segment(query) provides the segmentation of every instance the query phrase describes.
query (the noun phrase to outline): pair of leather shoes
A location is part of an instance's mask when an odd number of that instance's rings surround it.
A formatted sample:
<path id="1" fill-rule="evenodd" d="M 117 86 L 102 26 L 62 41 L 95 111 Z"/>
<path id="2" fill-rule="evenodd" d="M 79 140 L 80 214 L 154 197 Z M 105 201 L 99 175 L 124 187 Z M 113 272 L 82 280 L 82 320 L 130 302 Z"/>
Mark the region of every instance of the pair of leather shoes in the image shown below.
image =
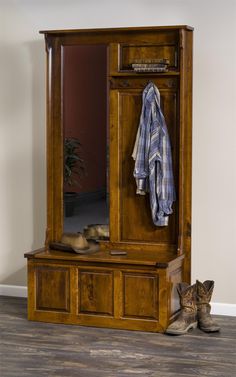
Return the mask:
<path id="1" fill-rule="evenodd" d="M 169 325 L 166 331 L 167 334 L 180 335 L 187 333 L 190 329 L 198 327 L 205 332 L 216 332 L 220 330 L 220 328 L 216 322 L 212 318 L 210 313 L 211 309 L 210 303 L 214 287 L 214 281 L 210 280 L 207 280 L 203 283 L 197 280 L 195 284 L 191 286 L 186 283 L 179 283 L 177 286 L 177 290 L 179 295 L 180 301 L 180 305 L 181 309 L 177 319 L 173 323 Z"/>

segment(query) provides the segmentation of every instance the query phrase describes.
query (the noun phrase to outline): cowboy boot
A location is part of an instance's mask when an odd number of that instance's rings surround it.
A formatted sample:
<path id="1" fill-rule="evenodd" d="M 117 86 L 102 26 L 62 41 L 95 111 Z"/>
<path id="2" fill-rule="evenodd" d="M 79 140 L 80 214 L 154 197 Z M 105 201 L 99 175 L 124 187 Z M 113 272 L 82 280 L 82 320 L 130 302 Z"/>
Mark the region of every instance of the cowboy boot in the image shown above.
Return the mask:
<path id="1" fill-rule="evenodd" d="M 180 301 L 180 305 L 181 309 L 178 318 L 171 324 L 170 324 L 166 330 L 167 335 L 168 334 L 181 335 L 186 333 L 192 328 L 197 328 L 197 322 L 196 318 L 197 310 L 195 299 L 195 289 L 196 291 L 195 285 L 190 286 L 186 283 L 179 283 L 177 286 L 177 290 L 179 295 Z"/>
<path id="2" fill-rule="evenodd" d="M 210 314 L 211 309 L 210 302 L 214 287 L 214 281 L 207 280 L 203 283 L 202 283 L 197 280 L 196 282 L 197 306 L 197 311 L 198 325 L 200 329 L 206 332 L 216 332 L 220 330 L 220 328 L 218 324 L 214 321 L 213 320 Z"/>

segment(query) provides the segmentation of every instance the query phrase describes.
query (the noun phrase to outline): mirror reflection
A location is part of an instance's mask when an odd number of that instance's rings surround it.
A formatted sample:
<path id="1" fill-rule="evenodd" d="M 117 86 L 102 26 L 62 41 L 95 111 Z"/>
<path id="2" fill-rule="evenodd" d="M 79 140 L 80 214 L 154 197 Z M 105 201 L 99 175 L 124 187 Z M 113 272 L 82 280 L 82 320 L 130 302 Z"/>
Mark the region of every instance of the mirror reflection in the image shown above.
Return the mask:
<path id="1" fill-rule="evenodd" d="M 63 116 L 64 138 L 64 232 L 83 232 L 90 238 L 97 238 L 106 239 L 109 235 L 109 201 L 108 178 L 108 116 L 107 93 L 107 45 L 77 45 L 75 46 L 64 46 L 63 51 Z"/>

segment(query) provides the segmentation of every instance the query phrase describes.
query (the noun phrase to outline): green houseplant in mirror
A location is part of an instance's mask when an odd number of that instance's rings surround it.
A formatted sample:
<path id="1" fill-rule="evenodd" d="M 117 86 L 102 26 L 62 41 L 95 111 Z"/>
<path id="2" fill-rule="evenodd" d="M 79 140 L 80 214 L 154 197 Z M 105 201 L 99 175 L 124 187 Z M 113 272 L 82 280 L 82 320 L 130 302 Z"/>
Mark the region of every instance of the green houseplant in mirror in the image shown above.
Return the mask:
<path id="1" fill-rule="evenodd" d="M 78 197 L 78 193 L 74 191 L 69 190 L 69 188 L 73 188 L 76 186 L 80 186 L 79 178 L 84 174 L 84 160 L 80 156 L 81 144 L 77 138 L 72 137 L 68 137 L 64 139 L 64 184 L 65 190 L 64 195 L 65 215 L 66 217 L 73 216 L 74 212 L 74 208 Z"/>

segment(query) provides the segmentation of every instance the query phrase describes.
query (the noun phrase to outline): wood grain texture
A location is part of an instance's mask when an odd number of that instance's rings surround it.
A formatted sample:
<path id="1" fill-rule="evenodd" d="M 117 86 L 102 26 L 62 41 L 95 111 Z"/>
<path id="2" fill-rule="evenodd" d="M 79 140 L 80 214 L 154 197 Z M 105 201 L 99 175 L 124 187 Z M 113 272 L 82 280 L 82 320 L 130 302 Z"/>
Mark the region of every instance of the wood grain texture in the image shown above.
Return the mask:
<path id="1" fill-rule="evenodd" d="M 29 320 L 103 327 L 107 327 L 155 332 L 159 331 L 163 332 L 168 325 L 170 316 L 173 320 L 180 306 L 173 306 L 171 302 L 175 299 L 172 293 L 174 280 L 173 276 L 181 270 L 184 256 L 170 258 L 164 255 L 162 259 L 155 258 L 152 252 L 147 253 L 150 259 L 143 260 L 142 254 L 135 251 L 127 252 L 127 255 L 117 256 L 110 255 L 109 250 L 103 250 L 93 255 L 77 255 L 74 259 L 72 254 L 59 252 L 55 250 L 51 251 L 46 249 L 46 251 L 35 254 L 35 260 L 30 253 L 28 268 L 29 291 L 28 296 L 28 316 Z"/>
<path id="2" fill-rule="evenodd" d="M 142 318 L 158 320 L 158 312 L 159 314 L 158 305 L 158 291 L 158 276 L 149 274 L 142 274 L 133 272 L 131 273 L 123 273 L 123 295 L 124 299 L 123 310 L 123 316 L 126 317 Z M 136 289 L 134 294 L 134 286 Z"/>
<path id="3" fill-rule="evenodd" d="M 171 30 L 169 31 L 183 29 L 194 31 L 194 28 L 188 25 L 172 25 L 170 26 L 156 26 L 134 27 L 129 27 L 111 28 L 107 28 L 103 29 L 99 28 L 93 29 L 69 29 L 55 30 L 44 30 L 40 31 L 40 33 L 45 34 L 54 34 L 58 35 L 67 34 L 73 34 L 77 33 L 82 34 L 86 33 L 85 34 L 89 33 L 90 34 L 106 33 L 111 33 L 112 35 L 116 32 L 122 33 L 126 33 L 136 31 L 140 31 L 140 32 L 144 31 L 148 31 L 153 32 L 151 31 Z"/>
<path id="4" fill-rule="evenodd" d="M 143 332 L 128 331 L 59 325 L 44 323 L 30 322 L 26 320 L 27 304 L 26 299 L 1 296 L 0 301 L 0 324 L 1 336 L 0 349 L 1 353 L 0 364 L 0 371 L 1 377 L 46 377 L 50 376 L 65 377 L 127 377 L 131 376 L 154 377 L 194 377 L 198 376 L 219 377 L 236 377 L 236 317 L 215 316 L 221 327 L 221 333 L 206 334 L 197 329 L 183 336 L 176 337 L 160 334 L 154 334 Z"/>
<path id="5" fill-rule="evenodd" d="M 113 315 L 114 310 L 113 307 L 114 298 L 113 287 L 113 275 L 111 271 L 83 270 L 79 270 L 79 280 L 80 302 L 79 313 L 88 313 L 96 315 Z"/>
<path id="6" fill-rule="evenodd" d="M 63 48 L 68 45 L 73 46 L 77 45 L 102 44 L 108 46 L 108 52 L 110 83 L 109 99 L 110 109 L 110 225 L 111 242 L 133 241 L 138 237 L 137 241 L 142 243 L 146 240 L 159 244 L 162 239 L 171 247 L 175 244 L 181 254 L 186 248 L 187 259 L 185 276 L 189 280 L 190 262 L 190 250 L 189 241 L 185 235 L 186 229 L 191 227 L 191 166 L 191 137 L 186 135 L 191 135 L 192 35 L 192 29 L 182 25 L 170 27 L 125 28 L 117 29 L 53 31 L 44 32 L 47 49 L 47 111 L 48 201 L 48 241 L 59 241 L 63 228 L 63 132 L 61 76 Z M 147 210 L 149 206 L 147 198 L 137 198 L 134 188 L 130 186 L 133 166 L 128 157 L 132 151 L 139 116 L 141 109 L 141 96 L 142 90 L 150 79 L 161 89 L 163 110 L 166 116 L 172 144 L 176 186 L 178 186 L 179 199 L 176 203 L 175 213 L 170 220 L 170 225 L 167 230 L 156 228 L 150 225 L 150 214 Z M 133 60 L 139 58 L 159 58 L 164 54 L 171 60 L 170 71 L 163 74 L 137 75 L 128 68 Z M 140 226 L 130 226 L 130 218 L 141 222 Z M 118 81 L 119 74 L 125 74 L 122 80 Z"/>
<path id="7" fill-rule="evenodd" d="M 28 259 L 29 319 L 33 320 L 150 331 L 163 331 L 168 325 L 170 317 L 173 319 L 178 309 L 174 284 L 182 280 L 190 282 L 191 254 L 191 137 L 192 113 L 192 27 L 180 26 L 105 29 L 44 31 L 47 56 L 47 217 L 46 246 L 51 242 L 60 242 L 64 224 L 63 207 L 63 155 L 64 135 L 63 112 L 63 54 L 66 46 L 104 45 L 108 50 L 107 87 L 107 100 L 109 111 L 109 147 L 110 241 L 100 243 L 100 250 L 94 254 L 81 256 L 47 249 L 25 254 Z M 177 197 L 168 227 L 155 227 L 152 222 L 148 195 L 144 197 L 137 195 L 133 174 L 134 162 L 131 156 L 137 131 L 142 104 L 142 91 L 151 79 L 160 90 L 162 106 L 170 136 L 173 158 L 173 166 Z M 170 60 L 169 71 L 164 73 L 136 74 L 131 68 L 131 62 L 140 59 L 166 58 Z M 109 251 L 114 249 L 128 251 L 126 256 L 111 256 Z"/>
<path id="8" fill-rule="evenodd" d="M 180 163 L 179 168 L 179 238 L 180 242 L 179 247 L 179 253 L 185 253 L 183 280 L 190 283 L 191 279 L 191 213 L 192 171 L 192 48 L 193 36 L 191 32 L 180 30 L 180 65 L 182 73 L 180 80 L 180 124 L 179 147 L 179 159 Z"/>
<path id="9" fill-rule="evenodd" d="M 47 62 L 47 234 L 48 242 L 52 240 L 60 240 L 63 230 L 63 223 L 62 219 L 64 218 L 63 209 L 63 194 L 64 154 L 64 137 L 62 111 L 62 83 L 61 79 L 62 57 L 62 48 L 57 38 L 46 38 Z"/>
<path id="10" fill-rule="evenodd" d="M 123 88 L 116 91 L 116 101 L 117 107 L 114 111 L 118 114 L 116 129 L 117 134 L 115 139 L 111 141 L 111 149 L 118 149 L 119 158 L 119 162 L 117 167 L 118 171 L 116 175 L 119 177 L 117 195 L 113 195 L 111 199 L 117 203 L 119 207 L 119 216 L 116 221 L 116 224 L 119 228 L 120 241 L 133 242 L 143 242 L 157 244 L 165 244 L 172 245 L 177 244 L 177 234 L 176 225 L 178 221 L 176 208 L 178 207 L 178 200 L 175 204 L 173 213 L 170 217 L 168 227 L 156 227 L 152 221 L 149 199 L 149 195 L 141 196 L 136 194 L 136 187 L 135 180 L 130 178 L 133 176 L 134 162 L 131 156 L 135 140 L 142 104 L 142 90 L 136 90 L 137 78 L 135 83 L 130 81 L 130 87 L 125 89 Z M 177 133 L 177 108 L 178 98 L 177 91 L 169 89 L 160 90 L 162 105 L 168 126 L 169 134 L 171 139 L 173 158 L 173 168 L 176 185 L 178 182 L 178 146 L 177 142 L 178 138 Z M 111 181 L 112 187 L 117 187 L 115 182 Z M 159 87 L 158 82 L 158 78 L 153 82 Z M 114 144 L 118 142 L 118 147 Z M 115 165 L 110 168 L 114 169 Z M 113 104 L 112 108 L 116 107 Z"/>
<path id="11" fill-rule="evenodd" d="M 36 285 L 36 289 L 37 295 L 36 300 L 37 310 L 44 310 L 63 311 L 68 312 L 70 309 L 70 268 L 51 266 L 37 266 L 35 271 Z M 57 292 L 57 294 L 54 293 Z"/>
<path id="12" fill-rule="evenodd" d="M 176 37 L 176 41 L 172 41 L 171 43 L 166 43 L 166 40 L 161 42 L 158 44 L 150 44 L 152 45 L 142 44 L 128 45 L 124 44 L 120 46 L 120 70 L 125 70 L 129 69 L 133 62 L 138 59 L 144 59 L 148 57 L 150 59 L 163 59 L 163 57 L 169 60 L 169 65 L 172 69 L 173 67 L 177 68 L 177 61 L 176 57 L 178 56 L 177 52 L 178 48 L 177 39 Z"/>
<path id="13" fill-rule="evenodd" d="M 133 266 L 139 265 L 143 267 L 147 266 L 163 268 L 166 268 L 172 264 L 182 260 L 184 257 L 183 255 L 178 257 L 171 252 L 167 253 L 166 251 L 162 252 L 156 251 L 157 252 L 149 251 L 143 251 L 141 244 L 139 250 L 130 248 L 125 255 L 111 255 L 109 251 L 114 249 L 107 248 L 98 250 L 95 254 L 79 254 L 68 252 L 59 251 L 46 248 L 38 250 L 33 251 L 35 252 L 26 253 L 25 256 L 31 263 L 42 262 L 53 262 L 53 263 L 65 261 L 69 262 L 70 265 L 85 262 L 94 263 L 100 266 L 108 263 L 111 267 L 118 264 L 127 264 Z"/>

